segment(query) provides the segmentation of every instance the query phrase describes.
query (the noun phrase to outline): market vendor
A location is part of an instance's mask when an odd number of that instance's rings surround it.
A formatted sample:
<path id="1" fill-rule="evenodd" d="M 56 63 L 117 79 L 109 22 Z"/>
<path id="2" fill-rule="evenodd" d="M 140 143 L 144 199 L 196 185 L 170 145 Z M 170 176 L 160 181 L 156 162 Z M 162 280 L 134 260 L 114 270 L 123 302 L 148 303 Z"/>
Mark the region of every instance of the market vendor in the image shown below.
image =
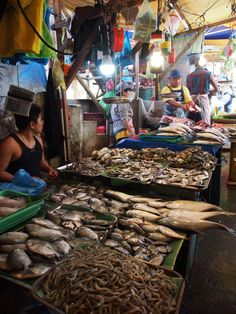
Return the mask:
<path id="1" fill-rule="evenodd" d="M 119 141 L 122 139 L 127 138 L 131 138 L 135 136 L 135 130 L 133 124 L 133 111 L 129 102 L 125 103 L 119 104 L 113 104 L 111 110 L 111 116 L 113 123 L 113 136 L 114 134 L 116 140 Z M 126 82 L 122 82 L 116 86 L 116 96 L 120 96 L 122 93 L 122 97 L 129 98 L 130 94 L 129 92 L 134 90 L 133 89 L 133 85 L 130 83 Z"/>
<path id="2" fill-rule="evenodd" d="M 55 178 L 58 176 L 58 172 L 49 165 L 44 156 L 43 145 L 42 141 L 39 135 L 42 131 L 43 125 L 41 114 L 41 110 L 36 104 L 32 104 L 29 115 L 28 117 L 20 115 L 15 115 L 15 121 L 18 131 L 15 133 L 0 141 L 0 181 L 11 182 L 15 174 L 18 170 L 23 169 L 33 177 L 40 178 L 41 176 L 41 170 L 47 172 L 50 177 Z"/>
<path id="3" fill-rule="evenodd" d="M 174 99 L 172 98 L 167 100 L 166 103 L 167 103 L 164 110 L 164 114 L 170 116 L 172 116 L 180 118 L 185 118 L 189 111 L 190 112 L 196 112 L 200 111 L 199 107 L 195 105 L 190 95 L 190 93 L 187 87 L 181 84 L 181 74 L 179 70 L 175 69 L 170 72 L 169 80 L 169 84 L 163 87 L 161 93 L 163 94 L 175 92 L 179 92 L 180 96 Z"/>

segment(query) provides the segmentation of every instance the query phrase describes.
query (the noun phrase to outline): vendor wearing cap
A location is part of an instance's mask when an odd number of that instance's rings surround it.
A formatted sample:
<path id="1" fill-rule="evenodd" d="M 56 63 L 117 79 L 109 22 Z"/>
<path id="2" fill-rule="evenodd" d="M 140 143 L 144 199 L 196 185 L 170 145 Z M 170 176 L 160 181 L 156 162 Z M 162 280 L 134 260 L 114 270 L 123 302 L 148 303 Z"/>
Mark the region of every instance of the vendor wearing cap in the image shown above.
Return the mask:
<path id="1" fill-rule="evenodd" d="M 119 104 L 113 104 L 111 110 L 111 115 L 113 123 L 113 134 L 115 137 L 118 142 L 122 139 L 127 138 L 131 138 L 135 136 L 135 132 L 133 124 L 133 111 L 129 102 L 125 103 Z M 122 94 L 123 97 L 128 98 L 129 96 L 129 92 L 133 90 L 133 85 L 127 82 L 122 82 L 116 86 L 116 96 L 120 96 Z"/>
<path id="2" fill-rule="evenodd" d="M 165 106 L 164 114 L 166 115 L 173 116 L 180 118 L 185 118 L 186 116 L 185 111 L 198 111 L 198 109 L 195 105 L 191 98 L 190 93 L 187 87 L 181 84 L 181 74 L 179 70 L 175 69 L 170 72 L 169 81 L 169 85 L 164 86 L 162 89 L 161 93 L 163 94 L 175 92 L 179 92 L 180 96 L 174 99 L 170 99 L 165 102 L 169 103 Z"/>

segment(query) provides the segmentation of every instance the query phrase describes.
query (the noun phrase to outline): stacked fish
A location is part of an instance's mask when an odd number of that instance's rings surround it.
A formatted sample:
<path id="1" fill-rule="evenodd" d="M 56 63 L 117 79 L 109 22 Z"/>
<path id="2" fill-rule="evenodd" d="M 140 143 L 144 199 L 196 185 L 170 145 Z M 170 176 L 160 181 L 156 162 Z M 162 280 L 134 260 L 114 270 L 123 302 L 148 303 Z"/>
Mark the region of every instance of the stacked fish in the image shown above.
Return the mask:
<path id="1" fill-rule="evenodd" d="M 104 167 L 99 163 L 95 161 L 90 158 L 82 158 L 79 162 L 75 162 L 69 165 L 65 168 L 63 168 L 67 171 L 75 171 L 81 174 L 81 175 L 92 176 L 99 176 L 103 171 L 104 173 Z"/>
<path id="2" fill-rule="evenodd" d="M 197 132 L 197 139 L 192 143 L 197 144 L 213 144 L 223 145 L 227 143 L 228 139 L 229 138 L 225 135 L 219 130 L 215 128 L 208 128 L 204 130 Z"/>
<path id="3" fill-rule="evenodd" d="M 31 223 L 26 225 L 23 232 L 9 232 L 0 236 L 0 269 L 9 271 L 13 277 L 20 278 L 32 278 L 40 276 L 61 259 L 73 248 L 79 244 L 82 238 L 98 241 L 102 241 L 105 236 L 114 223 L 115 219 L 112 221 L 108 221 L 96 218 L 96 215 L 91 212 L 73 211 L 61 208 L 57 208 L 47 213 L 47 219 L 41 218 L 34 218 Z"/>
<path id="4" fill-rule="evenodd" d="M 186 125 L 182 123 L 172 122 L 174 123 L 169 124 L 168 126 L 159 128 L 157 131 L 155 131 L 156 136 L 160 138 L 163 138 L 163 141 L 165 141 L 165 138 L 182 139 L 182 141 L 187 142 L 192 142 L 195 138 L 195 132 Z M 151 132 L 152 134 L 155 132 Z"/>
<path id="5" fill-rule="evenodd" d="M 21 198 L 12 198 L 4 196 L 0 196 L 0 218 L 2 218 L 12 214 L 26 206 L 26 202 L 25 198 L 19 197 Z"/>
<path id="6" fill-rule="evenodd" d="M 94 245 L 90 244 L 70 254 L 55 268 L 44 279 L 41 287 L 45 294 L 45 298 L 48 303 L 67 314 L 81 313 L 82 314 L 92 313 L 96 314 L 103 313 L 111 314 L 120 313 L 141 313 L 145 314 L 158 313 L 174 313 L 176 304 L 174 297 L 176 289 L 175 285 L 164 273 L 162 269 L 153 269 L 144 263 L 134 258 L 120 253 L 103 246 Z"/>

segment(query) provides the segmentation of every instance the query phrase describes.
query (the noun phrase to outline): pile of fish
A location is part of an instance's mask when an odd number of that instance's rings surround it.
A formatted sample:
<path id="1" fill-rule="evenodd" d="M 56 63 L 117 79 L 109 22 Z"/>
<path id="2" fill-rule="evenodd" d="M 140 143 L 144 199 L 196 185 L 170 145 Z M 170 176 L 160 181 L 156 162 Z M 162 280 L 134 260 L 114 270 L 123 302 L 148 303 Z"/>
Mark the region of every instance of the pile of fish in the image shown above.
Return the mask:
<path id="1" fill-rule="evenodd" d="M 80 313 L 83 314 L 92 313 L 96 314 L 103 313 L 111 314 L 116 313 L 141 313 L 145 314 L 156 313 L 169 313 L 174 312 L 176 304 L 174 297 L 176 287 L 160 268 L 153 269 L 144 263 L 134 258 L 109 249 L 103 246 L 93 245 L 88 246 L 70 254 L 54 269 L 49 273 L 43 281 L 42 286 L 45 296 L 45 300 L 58 309 L 68 314 Z"/>
<path id="2" fill-rule="evenodd" d="M 207 128 L 207 129 L 200 131 L 197 132 L 197 139 L 192 143 L 197 144 L 214 144 L 223 145 L 227 143 L 228 139 L 228 137 L 222 133 L 219 129 L 213 128 Z"/>
<path id="3" fill-rule="evenodd" d="M 165 167 L 160 164 L 155 164 L 150 161 L 142 161 L 138 162 L 130 162 L 129 165 L 120 165 L 110 170 L 107 170 L 107 174 L 112 177 L 117 177 L 123 179 L 134 180 L 139 181 L 146 184 L 157 184 L 172 185 L 196 189 L 205 187 L 209 179 L 209 174 L 206 170 L 189 169 L 181 168 Z"/>
<path id="4" fill-rule="evenodd" d="M 156 132 L 155 133 L 158 137 L 163 136 L 163 141 L 165 137 L 182 137 L 183 140 L 188 142 L 192 142 L 195 138 L 196 136 L 194 131 L 186 125 L 182 123 L 172 122 L 174 123 L 169 124 L 168 126 L 159 128 L 158 130 L 150 133 L 154 134 L 152 133 Z"/>
<path id="5" fill-rule="evenodd" d="M 86 158 L 81 158 L 80 161 L 72 163 L 65 168 L 66 171 L 74 171 L 82 175 L 89 176 L 98 176 L 102 173 L 104 172 L 104 167 L 99 163 L 95 161 L 88 157 Z"/>
<path id="6" fill-rule="evenodd" d="M 9 215 L 10 215 L 23 208 L 26 206 L 26 202 L 25 198 L 19 197 L 21 198 L 12 198 L 5 196 L 0 196 L 0 219 Z"/>
<path id="7" fill-rule="evenodd" d="M 0 235 L 0 269 L 11 272 L 11 276 L 21 279 L 24 278 L 32 278 L 40 276 L 66 255 L 72 248 L 76 247 L 82 238 L 98 241 L 102 241 L 116 220 L 110 221 L 96 218 L 96 215 L 91 212 L 74 211 L 61 208 L 57 208 L 47 213 L 47 219 L 43 218 L 34 218 L 31 223 L 27 224 L 22 232 L 10 232 Z"/>

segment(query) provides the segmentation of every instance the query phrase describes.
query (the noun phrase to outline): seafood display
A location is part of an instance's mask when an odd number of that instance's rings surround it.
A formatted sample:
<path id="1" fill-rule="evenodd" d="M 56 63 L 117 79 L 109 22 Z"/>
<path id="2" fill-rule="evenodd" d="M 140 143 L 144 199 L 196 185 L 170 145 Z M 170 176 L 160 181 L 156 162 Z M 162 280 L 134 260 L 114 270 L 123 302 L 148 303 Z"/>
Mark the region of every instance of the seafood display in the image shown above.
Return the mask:
<path id="1" fill-rule="evenodd" d="M 99 163 L 95 161 L 88 157 L 86 158 L 79 159 L 81 160 L 73 163 L 67 166 L 66 166 L 64 170 L 77 172 L 82 175 L 91 176 L 97 176 L 103 173 L 104 171 L 104 167 Z"/>
<path id="2" fill-rule="evenodd" d="M 160 268 L 153 269 L 144 263 L 134 258 L 103 246 L 95 245 L 90 245 L 86 247 L 69 254 L 58 266 L 49 273 L 43 281 L 42 286 L 45 296 L 45 300 L 55 307 L 69 314 L 76 313 L 154 313 L 172 313 L 175 309 L 176 303 L 174 297 L 176 287 L 164 273 Z"/>
<path id="3" fill-rule="evenodd" d="M 26 200 L 22 197 L 15 198 L 11 198 L 6 196 L 0 196 L 0 219 L 9 215 L 10 215 L 23 208 L 26 206 Z"/>
<path id="4" fill-rule="evenodd" d="M 228 139 L 229 138 L 225 135 L 219 130 L 215 128 L 206 128 L 208 129 L 198 131 L 196 134 L 197 135 L 197 139 L 192 143 L 197 144 L 215 144 L 222 145 L 227 143 Z"/>
<path id="5" fill-rule="evenodd" d="M 26 224 L 22 232 L 10 232 L 0 235 L 0 269 L 7 271 L 14 277 L 19 279 L 32 278 L 40 276 L 44 273 L 67 254 L 80 243 L 81 238 L 98 241 L 102 241 L 109 230 L 113 225 L 116 220 L 105 220 L 103 215 L 102 218 L 90 211 L 74 211 L 61 208 L 57 208 L 47 213 L 47 218 L 34 218 L 31 223 Z M 110 214 L 109 218 L 113 218 Z"/>

